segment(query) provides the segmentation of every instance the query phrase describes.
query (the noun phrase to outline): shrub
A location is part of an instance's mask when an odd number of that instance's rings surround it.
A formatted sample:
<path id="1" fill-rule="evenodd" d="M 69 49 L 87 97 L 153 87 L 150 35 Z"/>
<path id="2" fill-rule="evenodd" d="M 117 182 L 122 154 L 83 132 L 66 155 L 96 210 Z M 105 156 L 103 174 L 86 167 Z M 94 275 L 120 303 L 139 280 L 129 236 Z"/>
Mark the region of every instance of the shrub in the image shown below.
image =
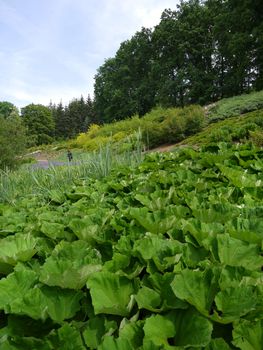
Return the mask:
<path id="1" fill-rule="evenodd" d="M 255 131 L 249 131 L 249 138 L 252 142 L 253 143 L 258 146 L 261 147 L 263 146 L 263 131 L 259 130 Z"/>
<path id="2" fill-rule="evenodd" d="M 204 127 L 205 119 L 203 109 L 199 106 L 190 106 L 183 108 L 175 108 L 161 109 L 155 110 L 145 116 L 145 122 L 142 127 L 143 129 L 143 140 L 151 147 L 157 146 L 166 143 L 174 143 L 178 142 L 182 140 L 188 135 L 195 133 L 200 130 Z"/>
<path id="3" fill-rule="evenodd" d="M 213 107 L 209 109 L 208 114 L 209 121 L 212 122 L 235 116 L 259 109 L 263 107 L 263 91 L 255 92 L 221 100 L 213 105 Z"/>
<path id="4" fill-rule="evenodd" d="M 15 167 L 21 158 L 17 157 L 24 152 L 26 144 L 26 130 L 23 124 L 22 125 L 22 120 L 18 117 L 14 117 L 4 118 L 0 115 L 0 169 L 3 169 L 7 167 L 11 168 Z"/>

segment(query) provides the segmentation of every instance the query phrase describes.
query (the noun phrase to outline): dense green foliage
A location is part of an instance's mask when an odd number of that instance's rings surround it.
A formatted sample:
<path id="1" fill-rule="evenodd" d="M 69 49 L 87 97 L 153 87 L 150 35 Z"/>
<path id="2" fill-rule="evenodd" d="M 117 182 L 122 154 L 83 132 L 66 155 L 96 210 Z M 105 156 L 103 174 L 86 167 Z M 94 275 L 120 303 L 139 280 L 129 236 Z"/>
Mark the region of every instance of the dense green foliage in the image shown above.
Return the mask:
<path id="1" fill-rule="evenodd" d="M 80 134 L 75 140 L 70 143 L 71 147 L 76 147 L 83 148 L 90 151 L 98 149 L 109 142 L 115 144 L 115 147 L 121 152 L 133 147 L 136 143 L 138 132 L 141 134 L 141 140 L 146 148 L 151 148 L 168 143 L 175 143 L 180 141 L 188 136 L 196 133 L 202 129 L 205 124 L 205 118 L 203 109 L 199 106 L 188 106 L 184 108 L 157 108 L 146 114 L 141 119 L 138 116 L 100 126 L 92 124 L 86 133 Z"/>
<path id="2" fill-rule="evenodd" d="M 188 138 L 182 142 L 188 145 L 193 145 L 197 146 L 208 145 L 211 143 L 225 142 L 232 143 L 241 142 L 239 143 L 244 143 L 249 141 L 253 143 L 258 146 L 263 146 L 263 109 L 257 111 L 251 112 L 241 116 L 235 117 L 230 118 L 210 125 L 203 130 L 199 133 L 193 136 Z"/>
<path id="3" fill-rule="evenodd" d="M 120 168 L 104 179 L 95 181 L 85 180 L 66 191 L 63 198 L 51 196 L 45 206 L 36 199 L 21 199 L 16 206 L 0 205 L 1 238 L 0 251 L 0 308 L 1 312 L 0 341 L 2 349 L 22 350 L 26 349 L 57 350 L 77 349 L 124 350 L 166 350 L 191 348 L 208 350 L 225 349 L 246 349 L 260 350 L 262 343 L 262 306 L 263 295 L 261 267 L 263 263 L 262 250 L 262 150 L 247 146 L 228 148 L 223 144 L 211 150 L 195 151 L 185 148 L 173 154 L 151 154 L 136 168 Z"/>
<path id="4" fill-rule="evenodd" d="M 162 14 L 160 23 L 152 30 L 144 28 L 138 32 L 129 40 L 123 42 L 113 58 L 107 59 L 99 69 L 95 78 L 95 106 L 100 120 L 108 122 L 137 114 L 143 115 L 157 105 L 168 106 L 183 106 L 189 104 L 204 104 L 224 98 L 249 92 L 254 89 L 259 90 L 263 88 L 263 25 L 263 18 L 260 0 L 247 0 L 243 1 L 231 0 L 189 0 L 181 2 L 176 11 L 166 10 Z"/>
<path id="5" fill-rule="evenodd" d="M 21 109 L 21 115 L 24 123 L 27 128 L 28 134 L 28 141 L 29 145 L 39 145 L 49 143 L 53 140 L 55 124 L 50 111 L 49 108 L 44 106 L 40 104 L 34 105 L 36 104 L 31 104 Z"/>
<path id="6" fill-rule="evenodd" d="M 231 98 L 223 99 L 219 101 L 213 105 L 208 108 L 208 116 L 209 122 L 213 122 L 224 119 L 230 117 L 237 116 L 245 113 L 263 108 L 263 91 L 258 91 L 260 92 L 256 92 L 248 94 L 237 96 Z"/>
<path id="7" fill-rule="evenodd" d="M 22 154 L 25 150 L 26 144 L 26 130 L 20 118 L 12 115 L 6 118 L 0 115 L 0 169 L 11 168 L 15 167 L 18 163 L 19 159 L 18 156 Z"/>
<path id="8" fill-rule="evenodd" d="M 64 198 L 64 192 L 75 183 L 77 183 L 83 179 L 87 178 L 92 179 L 98 179 L 107 176 L 112 169 L 123 166 L 128 166 L 132 167 L 139 163 L 143 157 L 141 147 L 141 143 L 137 142 L 136 146 L 132 152 L 128 150 L 120 154 L 115 152 L 109 144 L 102 148 L 98 152 L 79 154 L 75 149 L 74 153 L 74 162 L 68 167 L 65 151 L 58 160 L 65 165 L 54 166 L 50 163 L 48 169 L 37 168 L 37 164 L 26 164 L 15 171 L 8 170 L 0 171 L 0 203 L 8 203 L 15 205 L 18 198 L 28 198 L 29 200 L 33 198 L 38 198 L 40 202 L 54 196 L 54 199 Z"/>
<path id="9" fill-rule="evenodd" d="M 18 109 L 11 103 L 6 101 L 2 101 L 1 103 L 0 101 L 0 116 L 4 117 L 2 118 L 14 117 L 18 117 L 19 115 Z"/>
<path id="10" fill-rule="evenodd" d="M 57 104 L 51 104 L 49 107 L 51 111 L 55 124 L 54 138 L 58 139 L 66 139 L 74 137 L 80 133 L 86 131 L 89 125 L 97 121 L 94 109 L 93 102 L 89 96 L 85 102 L 84 97 L 83 99 L 82 95 L 80 99 L 73 99 L 67 106 L 63 106 L 62 103 Z"/>

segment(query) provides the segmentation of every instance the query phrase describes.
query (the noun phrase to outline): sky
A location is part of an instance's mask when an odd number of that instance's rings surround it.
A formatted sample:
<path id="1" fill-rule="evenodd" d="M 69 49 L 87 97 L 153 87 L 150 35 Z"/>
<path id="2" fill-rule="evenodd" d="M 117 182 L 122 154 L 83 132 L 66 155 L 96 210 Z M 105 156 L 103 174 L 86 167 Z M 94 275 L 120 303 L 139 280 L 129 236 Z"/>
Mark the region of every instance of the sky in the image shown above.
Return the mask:
<path id="1" fill-rule="evenodd" d="M 50 102 L 67 104 L 74 98 L 93 96 L 94 77 L 98 69 L 107 58 L 114 57 L 121 43 L 130 38 L 143 27 L 152 28 L 159 23 L 161 14 L 165 8 L 175 9 L 180 0 L 0 0 L 0 101 L 9 101 L 19 108 L 23 107 L 31 103 L 48 105 Z"/>

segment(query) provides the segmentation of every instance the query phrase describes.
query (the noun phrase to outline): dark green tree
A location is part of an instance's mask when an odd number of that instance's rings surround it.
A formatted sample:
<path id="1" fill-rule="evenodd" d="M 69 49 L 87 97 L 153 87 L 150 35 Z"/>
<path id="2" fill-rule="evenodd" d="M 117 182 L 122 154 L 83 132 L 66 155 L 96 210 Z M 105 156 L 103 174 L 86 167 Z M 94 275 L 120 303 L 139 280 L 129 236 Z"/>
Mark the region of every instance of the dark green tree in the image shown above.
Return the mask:
<path id="1" fill-rule="evenodd" d="M 88 128 L 90 124 L 100 124 L 101 122 L 98 117 L 95 110 L 95 104 L 93 100 L 91 98 L 89 94 L 86 101 L 86 114 L 84 122 L 84 130 L 85 132 Z"/>
<path id="2" fill-rule="evenodd" d="M 0 116 L 4 116 L 2 117 L 6 118 L 10 116 L 18 116 L 19 114 L 17 107 L 15 107 L 15 105 L 11 103 L 6 101 L 2 101 L 1 103 L 0 101 Z"/>
<path id="3" fill-rule="evenodd" d="M 30 104 L 21 109 L 21 115 L 24 123 L 27 128 L 28 136 L 31 144 L 39 145 L 48 143 L 52 142 L 54 135 L 55 127 L 55 123 L 50 109 L 44 105 L 38 104 Z"/>
<path id="4" fill-rule="evenodd" d="M 156 102 L 166 106 L 174 106 L 178 105 L 183 106 L 190 103 L 198 103 L 203 104 L 209 101 L 213 98 L 213 82 L 215 78 L 212 64 L 213 42 L 211 30 L 212 23 L 208 10 L 199 0 L 192 0 L 186 3 L 181 3 L 177 11 L 165 10 L 162 15 L 160 23 L 155 29 L 153 33 L 153 42 L 155 54 L 153 69 L 155 80 L 159 82 L 156 97 Z"/>
<path id="5" fill-rule="evenodd" d="M 4 118 L 1 114 L 0 119 L 0 169 L 9 168 L 14 168 L 18 164 L 19 160 L 18 156 L 22 154 L 25 150 L 26 144 L 26 129 L 24 126 L 21 118 L 17 116 L 11 116 Z"/>
<path id="6" fill-rule="evenodd" d="M 151 69 L 151 58 L 152 54 L 151 33 L 150 29 L 143 28 L 138 32 L 129 40 L 122 43 L 114 58 L 109 59 L 105 61 L 104 65 L 99 68 L 95 80 L 95 85 L 94 89 L 95 95 L 95 108 L 99 118 L 106 122 L 125 118 L 136 114 L 143 115 L 152 108 L 154 101 L 154 89 L 152 88 Z"/>

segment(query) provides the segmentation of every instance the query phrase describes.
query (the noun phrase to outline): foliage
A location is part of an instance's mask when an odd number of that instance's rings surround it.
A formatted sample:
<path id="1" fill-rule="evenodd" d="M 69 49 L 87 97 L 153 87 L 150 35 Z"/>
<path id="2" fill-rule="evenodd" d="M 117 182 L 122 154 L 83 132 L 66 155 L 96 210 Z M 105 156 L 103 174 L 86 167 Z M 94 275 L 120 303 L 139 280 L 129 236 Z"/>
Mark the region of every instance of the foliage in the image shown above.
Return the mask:
<path id="1" fill-rule="evenodd" d="M 259 0 L 246 0 L 238 2 L 237 0 L 189 0 L 180 2 L 176 10 L 166 9 L 162 14 L 160 23 L 152 29 L 143 28 L 130 39 L 123 42 L 113 58 L 107 59 L 103 65 L 99 67 L 95 80 L 95 108 L 100 120 L 108 123 L 115 120 L 123 119 L 136 114 L 143 115 L 158 105 L 165 107 L 181 107 L 191 104 L 199 104 L 204 105 L 224 98 L 247 93 L 254 90 L 263 90 L 263 44 L 262 40 L 263 32 L 261 4 Z"/>
<path id="2" fill-rule="evenodd" d="M 15 105 L 11 103 L 6 101 L 2 101 L 1 103 L 0 101 L 0 116 L 5 117 L 3 118 L 14 117 L 18 117 L 19 115 L 19 113 L 17 107 L 13 106 Z"/>
<path id="3" fill-rule="evenodd" d="M 114 58 L 107 59 L 103 65 L 99 67 L 95 79 L 95 84 L 94 88 L 95 98 L 95 109 L 101 120 L 107 123 L 129 117 L 138 114 L 142 116 L 152 108 L 154 99 L 154 90 L 152 90 L 152 81 L 150 72 L 152 52 L 151 37 L 151 30 L 143 28 L 130 39 L 122 43 Z"/>
<path id="4" fill-rule="evenodd" d="M 88 94 L 86 101 L 81 95 L 80 99 L 76 98 L 70 101 L 68 105 L 63 106 L 61 101 L 58 105 L 51 103 L 49 107 L 50 110 L 55 123 L 55 129 L 54 134 L 55 138 L 60 140 L 69 138 L 74 137 L 81 132 L 85 132 L 90 124 L 98 122 L 96 116 L 94 109 L 94 103 Z"/>
<path id="5" fill-rule="evenodd" d="M 182 141 L 182 144 L 185 143 L 189 145 L 193 145 L 197 146 L 204 145 L 208 144 L 212 142 L 216 143 L 221 142 L 230 142 L 228 143 L 245 142 L 250 141 L 256 145 L 260 146 L 262 145 L 261 136 L 262 138 L 263 109 L 245 114 L 241 116 L 235 117 L 230 118 L 216 123 L 212 123 L 203 130 L 197 134 Z"/>
<path id="6" fill-rule="evenodd" d="M 214 104 L 211 108 L 208 109 L 208 116 L 209 122 L 214 122 L 218 120 L 222 120 L 231 117 L 240 115 L 245 113 L 263 108 L 263 89 L 262 91 L 250 93 L 251 94 L 246 94 L 226 99 L 223 99 Z"/>
<path id="7" fill-rule="evenodd" d="M 18 164 L 19 160 L 18 156 L 22 154 L 25 150 L 26 142 L 26 131 L 22 123 L 21 118 L 17 117 L 10 116 L 6 118 L 0 116 L 0 151 L 1 149 L 0 156 L 0 169 L 9 168 L 13 168 Z"/>
<path id="8" fill-rule="evenodd" d="M 30 140 L 31 144 L 28 145 L 39 145 L 43 144 L 50 143 L 54 134 L 54 130 L 55 126 L 51 113 L 48 107 L 46 107 L 40 104 L 34 105 L 36 104 L 31 104 L 21 109 L 21 115 L 24 123 L 28 130 L 28 136 Z"/>
<path id="9" fill-rule="evenodd" d="M 247 145 L 230 148 L 222 144 L 199 152 L 185 148 L 173 154 L 149 154 L 139 166 L 118 168 L 107 177 L 100 180 L 87 179 L 66 190 L 62 196 L 55 197 L 56 190 L 49 194 L 46 202 L 36 199 L 19 199 L 14 206 L 0 204 L 1 237 L 0 262 L 0 307 L 2 315 L 0 327 L 0 344 L 3 349 L 95 349 L 152 350 L 197 348 L 202 349 L 247 349 L 250 345 L 257 350 L 262 346 L 262 233 L 262 150 Z"/>
<path id="10" fill-rule="evenodd" d="M 144 116 L 142 126 L 141 124 L 143 142 L 150 148 L 155 147 L 163 144 L 179 142 L 189 135 L 193 134 L 201 130 L 205 124 L 204 112 L 200 106 L 188 106 L 184 108 L 172 108 L 164 109 L 162 108 L 156 109 Z"/>
<path id="11" fill-rule="evenodd" d="M 87 178 L 97 179 L 108 175 L 111 170 L 119 166 L 133 166 L 140 162 L 142 158 L 142 152 L 139 141 L 137 147 L 129 148 L 120 153 L 110 147 L 110 145 L 101 148 L 98 152 L 88 153 L 78 155 L 77 152 L 74 152 L 74 161 L 71 166 L 67 165 L 54 166 L 50 163 L 48 169 L 44 169 L 38 168 L 36 164 L 26 166 L 24 165 L 14 172 L 7 169 L 4 171 L 0 171 L 0 202 L 15 203 L 18 197 L 29 198 L 30 201 L 34 198 L 38 198 L 42 201 L 49 196 L 54 196 L 54 200 L 61 200 L 64 196 L 64 192 L 71 186 L 76 183 L 80 183 Z M 66 162 L 65 151 L 59 161 Z"/>
<path id="12" fill-rule="evenodd" d="M 189 135 L 196 133 L 204 127 L 205 121 L 203 109 L 199 106 L 188 106 L 184 108 L 156 108 L 142 117 L 134 116 L 131 118 L 100 126 L 92 124 L 86 133 L 81 134 L 74 140 L 70 144 L 71 147 L 80 147 L 90 151 L 95 150 L 108 143 L 115 144 L 116 149 L 122 150 L 128 147 L 136 141 L 136 135 L 139 129 L 142 135 L 142 141 L 144 145 L 151 148 L 166 143 L 174 143 L 180 141 Z"/>

